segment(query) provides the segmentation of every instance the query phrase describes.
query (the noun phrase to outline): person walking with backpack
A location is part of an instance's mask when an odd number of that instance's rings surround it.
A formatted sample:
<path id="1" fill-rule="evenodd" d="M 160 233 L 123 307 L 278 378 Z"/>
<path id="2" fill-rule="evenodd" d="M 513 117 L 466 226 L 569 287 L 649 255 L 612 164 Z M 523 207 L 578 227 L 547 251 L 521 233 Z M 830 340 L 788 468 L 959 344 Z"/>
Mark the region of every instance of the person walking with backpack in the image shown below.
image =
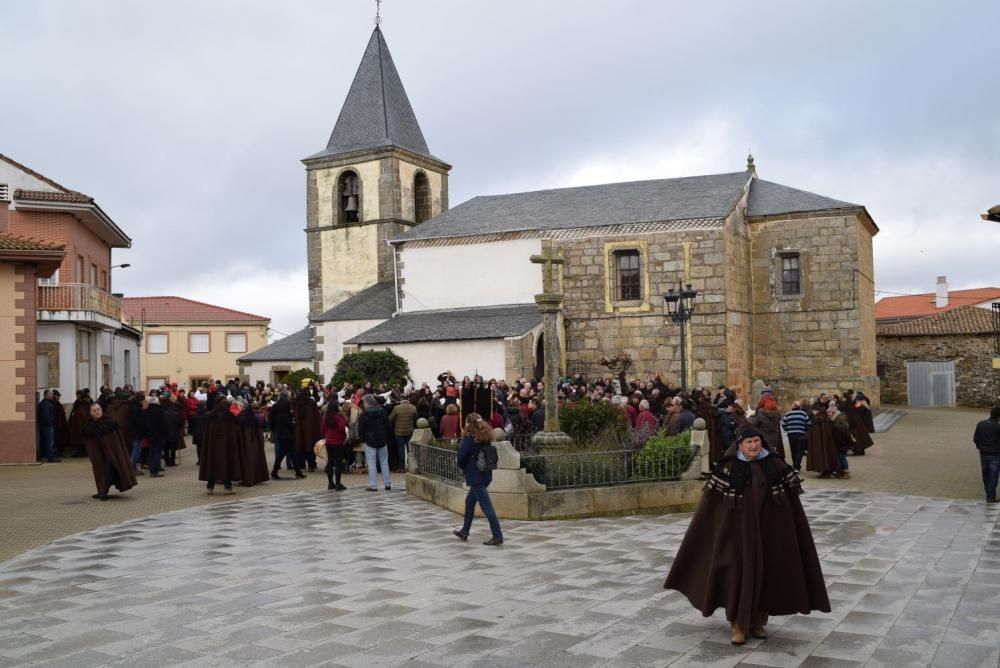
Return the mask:
<path id="1" fill-rule="evenodd" d="M 493 538 L 484 542 L 485 545 L 496 546 L 502 545 L 504 541 L 500 525 L 487 490 L 492 480 L 492 472 L 497 466 L 498 454 L 493 442 L 492 428 L 477 413 L 469 413 L 466 418 L 466 428 L 457 453 L 457 464 L 463 472 L 469 489 L 466 500 L 464 520 L 462 528 L 453 532 L 462 542 L 467 541 L 473 520 L 477 502 L 488 520 Z"/>

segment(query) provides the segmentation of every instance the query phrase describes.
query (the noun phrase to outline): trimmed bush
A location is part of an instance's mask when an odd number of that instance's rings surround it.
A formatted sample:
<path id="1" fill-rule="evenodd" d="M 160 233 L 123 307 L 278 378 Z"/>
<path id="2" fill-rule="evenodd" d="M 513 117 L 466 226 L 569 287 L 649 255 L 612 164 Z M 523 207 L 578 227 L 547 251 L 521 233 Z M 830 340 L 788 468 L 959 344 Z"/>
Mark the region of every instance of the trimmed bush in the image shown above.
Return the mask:
<path id="1" fill-rule="evenodd" d="M 344 355 L 338 363 L 332 381 L 335 387 L 342 387 L 344 383 L 350 383 L 356 387 L 370 381 L 374 386 L 383 382 L 389 386 L 396 385 L 405 386 L 409 379 L 409 368 L 407 360 L 388 349 L 379 351 L 361 351 Z"/>
<path id="2" fill-rule="evenodd" d="M 565 433 L 572 437 L 578 449 L 588 449 L 593 450 L 595 446 L 613 450 L 621 449 L 623 443 L 628 443 L 629 429 L 626 416 L 620 409 L 608 402 L 602 401 L 594 402 L 588 399 L 583 399 L 568 404 L 561 408 L 559 414 L 560 426 Z"/>
<path id="3" fill-rule="evenodd" d="M 691 432 L 687 431 L 673 436 L 668 436 L 664 428 L 649 437 L 642 449 L 634 453 L 632 476 L 633 480 L 656 480 L 679 477 L 687 470 L 692 456 L 690 446 Z"/>

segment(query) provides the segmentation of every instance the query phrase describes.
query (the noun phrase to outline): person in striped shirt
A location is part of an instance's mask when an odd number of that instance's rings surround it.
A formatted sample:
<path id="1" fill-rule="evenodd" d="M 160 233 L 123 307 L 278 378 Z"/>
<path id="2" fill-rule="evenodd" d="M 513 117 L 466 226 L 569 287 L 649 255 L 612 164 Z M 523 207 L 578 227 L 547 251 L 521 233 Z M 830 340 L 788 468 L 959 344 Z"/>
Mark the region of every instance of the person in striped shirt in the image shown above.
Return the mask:
<path id="1" fill-rule="evenodd" d="M 787 433 L 793 461 L 793 467 L 796 472 L 800 472 L 802 459 L 807 447 L 807 436 L 811 422 L 810 415 L 803 409 L 800 401 L 795 401 L 791 410 L 785 413 L 782 419 L 782 429 Z"/>

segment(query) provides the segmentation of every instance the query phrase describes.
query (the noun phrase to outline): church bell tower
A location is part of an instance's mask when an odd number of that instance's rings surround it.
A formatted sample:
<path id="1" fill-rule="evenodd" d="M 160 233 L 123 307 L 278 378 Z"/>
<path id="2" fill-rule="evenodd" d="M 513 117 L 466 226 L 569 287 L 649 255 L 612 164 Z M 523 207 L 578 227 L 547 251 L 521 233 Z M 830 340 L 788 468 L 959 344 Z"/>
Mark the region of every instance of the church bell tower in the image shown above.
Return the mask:
<path id="1" fill-rule="evenodd" d="M 386 241 L 448 208 L 448 174 L 452 166 L 431 155 L 390 54 L 382 30 L 377 26 L 373 31 L 326 148 L 303 160 L 307 170 L 307 247 L 310 319 L 375 283 L 393 280 L 393 251 Z"/>

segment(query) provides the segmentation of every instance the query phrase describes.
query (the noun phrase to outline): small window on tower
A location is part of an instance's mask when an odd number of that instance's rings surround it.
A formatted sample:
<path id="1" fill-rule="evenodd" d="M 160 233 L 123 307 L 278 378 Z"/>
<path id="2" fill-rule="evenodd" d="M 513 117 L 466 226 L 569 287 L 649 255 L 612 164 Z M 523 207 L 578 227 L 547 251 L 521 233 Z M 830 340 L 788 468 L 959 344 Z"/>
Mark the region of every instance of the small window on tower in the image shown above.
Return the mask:
<path id="1" fill-rule="evenodd" d="M 642 299 L 641 258 L 639 250 L 625 250 L 615 251 L 617 282 L 617 298 L 622 301 L 634 301 Z"/>
<path id="2" fill-rule="evenodd" d="M 793 254 L 784 254 L 780 256 L 781 262 L 781 295 L 796 295 L 801 294 L 800 256 L 797 252 Z"/>
<path id="3" fill-rule="evenodd" d="M 344 171 L 338 181 L 338 200 L 339 214 L 337 223 L 356 223 L 361 220 L 360 201 L 360 185 L 358 175 L 352 171 Z"/>

